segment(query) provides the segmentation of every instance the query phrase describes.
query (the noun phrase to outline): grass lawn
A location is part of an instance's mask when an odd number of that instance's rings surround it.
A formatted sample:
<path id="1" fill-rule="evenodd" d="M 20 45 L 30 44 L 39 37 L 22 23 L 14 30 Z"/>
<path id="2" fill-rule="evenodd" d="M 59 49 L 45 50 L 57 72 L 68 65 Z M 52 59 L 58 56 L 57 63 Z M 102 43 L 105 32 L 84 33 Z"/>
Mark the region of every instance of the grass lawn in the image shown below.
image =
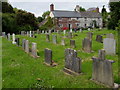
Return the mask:
<path id="1" fill-rule="evenodd" d="M 66 38 L 65 40 L 66 44 L 66 46 L 59 45 L 61 44 L 61 37 L 58 33 L 57 36 L 58 40 L 58 44 L 56 45 L 52 43 L 52 35 L 56 33 L 52 33 L 50 36 L 51 42 L 46 42 L 46 35 L 44 34 L 36 34 L 37 38 L 35 38 L 24 36 L 16 35 L 18 36 L 15 36 L 20 38 L 20 43 L 22 46 L 22 39 L 26 39 L 30 41 L 28 42 L 33 42 L 37 43 L 37 47 L 40 58 L 34 59 L 34 58 L 30 56 L 22 50 L 22 47 L 16 47 L 18 46 L 12 44 L 11 42 L 4 38 L 2 38 L 2 87 L 5 88 L 104 88 L 104 86 L 96 84 L 90 80 L 92 77 L 92 56 L 98 56 L 98 50 L 103 49 L 103 44 L 98 42 L 96 42 L 96 35 L 101 34 L 113 33 L 115 36 L 116 41 L 118 41 L 117 38 L 117 31 L 109 30 L 107 30 L 105 29 L 100 31 L 96 30 L 90 31 L 93 32 L 92 49 L 95 52 L 91 53 L 86 53 L 82 51 L 82 40 L 88 35 L 86 35 L 88 31 L 82 31 L 84 32 L 80 33 L 81 32 L 75 33 L 79 35 L 77 36 L 76 36 L 72 39 L 76 40 L 76 48 L 74 48 L 78 53 L 78 58 L 79 56 L 82 60 L 82 73 L 84 74 L 77 76 L 71 76 L 67 75 L 63 72 L 64 64 L 64 52 L 66 48 L 70 48 L 70 39 Z M 58 66 L 54 67 L 51 67 L 44 65 L 44 49 L 47 48 L 48 48 L 52 50 L 53 54 L 53 59 L 57 64 L 58 62 Z M 113 66 L 114 82 L 116 83 L 120 83 L 120 82 L 118 79 L 118 51 L 117 49 L 117 54 L 113 56 L 108 55 L 107 54 L 106 59 L 114 60 Z M 104 39 L 106 36 L 107 35 L 103 35 Z"/>

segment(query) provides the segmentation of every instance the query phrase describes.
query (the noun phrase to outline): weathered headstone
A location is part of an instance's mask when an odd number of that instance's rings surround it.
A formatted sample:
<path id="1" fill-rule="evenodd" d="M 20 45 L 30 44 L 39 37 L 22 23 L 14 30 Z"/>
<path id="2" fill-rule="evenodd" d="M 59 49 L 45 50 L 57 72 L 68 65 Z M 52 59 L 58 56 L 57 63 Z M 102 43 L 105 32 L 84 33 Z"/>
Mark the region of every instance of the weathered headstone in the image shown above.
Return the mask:
<path id="1" fill-rule="evenodd" d="M 21 45 L 20 44 L 20 42 L 19 38 L 16 38 L 15 41 L 17 46 Z"/>
<path id="2" fill-rule="evenodd" d="M 66 34 L 66 30 L 63 31 L 64 35 Z"/>
<path id="3" fill-rule="evenodd" d="M 27 31 L 27 36 L 29 36 L 29 31 Z"/>
<path id="4" fill-rule="evenodd" d="M 6 33 L 4 32 L 2 32 L 2 36 L 5 37 L 6 35 Z"/>
<path id="5" fill-rule="evenodd" d="M 65 46 L 65 40 L 63 38 L 61 41 L 61 45 Z"/>
<path id="6" fill-rule="evenodd" d="M 29 53 L 29 41 L 27 40 L 25 40 L 25 52 L 28 53 Z"/>
<path id="7" fill-rule="evenodd" d="M 51 34 L 51 30 L 49 30 L 49 34 Z"/>
<path id="8" fill-rule="evenodd" d="M 87 35 L 88 39 L 92 40 L 93 33 L 92 32 L 88 32 Z"/>
<path id="9" fill-rule="evenodd" d="M 96 41 L 102 43 L 103 43 L 103 37 L 101 35 L 97 35 L 96 37 Z"/>
<path id="10" fill-rule="evenodd" d="M 77 58 L 77 54 L 76 50 L 74 50 L 69 48 L 65 50 L 65 66 L 64 71 L 69 74 L 75 75 L 79 75 L 81 72 L 81 60 L 78 56 Z"/>
<path id="11" fill-rule="evenodd" d="M 70 40 L 70 45 L 73 49 L 74 48 L 76 47 L 75 42 L 75 40 Z"/>
<path id="12" fill-rule="evenodd" d="M 25 31 L 21 31 L 21 35 L 25 35 Z"/>
<path id="13" fill-rule="evenodd" d="M 30 37 L 32 37 L 32 32 L 30 30 Z"/>
<path id="14" fill-rule="evenodd" d="M 44 34 L 44 30 L 42 30 L 42 34 Z"/>
<path id="15" fill-rule="evenodd" d="M 24 38 L 22 41 L 22 47 L 24 51 L 25 49 L 25 44 L 26 40 Z"/>
<path id="16" fill-rule="evenodd" d="M 103 46 L 106 52 L 106 54 L 111 55 L 115 55 L 116 53 L 116 40 L 115 40 L 111 38 L 105 38 L 103 41 Z"/>
<path id="17" fill-rule="evenodd" d="M 82 29 L 80 29 L 80 32 L 82 32 Z"/>
<path id="18" fill-rule="evenodd" d="M 92 40 L 88 39 L 89 38 L 84 38 L 84 40 L 82 42 L 82 47 L 84 51 L 90 53 L 92 48 Z"/>
<path id="19" fill-rule="evenodd" d="M 93 67 L 92 80 L 96 81 L 110 87 L 114 87 L 113 70 L 112 72 L 112 63 L 114 63 L 114 61 L 110 60 L 106 60 L 105 57 L 105 50 L 99 50 L 99 54 L 98 58 L 93 57 L 92 60 L 93 58 Z"/>
<path id="20" fill-rule="evenodd" d="M 106 38 L 110 38 L 114 39 L 114 35 L 111 33 L 109 34 L 108 35 L 107 33 Z"/>
<path id="21" fill-rule="evenodd" d="M 50 35 L 48 34 L 46 34 L 46 41 L 49 42 L 50 42 Z"/>
<path id="22" fill-rule="evenodd" d="M 33 57 L 35 58 L 39 57 L 37 54 L 37 44 L 36 43 L 32 43 L 32 48 L 31 52 Z"/>
<path id="23" fill-rule="evenodd" d="M 12 40 L 11 39 L 10 33 L 7 34 L 8 41 Z"/>
<path id="24" fill-rule="evenodd" d="M 68 34 L 68 38 L 72 39 L 72 33 L 70 31 Z"/>
<path id="25" fill-rule="evenodd" d="M 12 37 L 12 44 L 16 44 L 15 39 L 15 34 L 13 32 Z"/>
<path id="26" fill-rule="evenodd" d="M 45 50 L 45 63 L 51 65 L 52 65 L 52 50 L 51 50 L 47 48 Z"/>
<path id="27" fill-rule="evenodd" d="M 72 33 L 72 29 L 70 29 L 71 34 Z"/>
<path id="28" fill-rule="evenodd" d="M 53 35 L 52 39 L 54 44 L 57 44 L 57 36 L 55 35 Z"/>
<path id="29" fill-rule="evenodd" d="M 39 34 L 39 29 L 37 29 L 37 34 Z"/>
<path id="30" fill-rule="evenodd" d="M 90 31 L 90 28 L 88 28 L 88 31 Z"/>

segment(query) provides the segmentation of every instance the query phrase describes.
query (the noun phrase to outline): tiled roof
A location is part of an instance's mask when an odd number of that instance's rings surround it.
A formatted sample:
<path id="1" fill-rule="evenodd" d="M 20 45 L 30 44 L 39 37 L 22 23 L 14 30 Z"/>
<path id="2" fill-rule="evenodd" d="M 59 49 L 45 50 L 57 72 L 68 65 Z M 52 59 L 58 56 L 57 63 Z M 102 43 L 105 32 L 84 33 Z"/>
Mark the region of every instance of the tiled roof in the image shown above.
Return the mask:
<path id="1" fill-rule="evenodd" d="M 55 18 L 56 17 L 74 17 L 72 18 L 77 17 L 84 17 L 93 18 L 98 17 L 96 18 L 101 18 L 101 14 L 96 12 L 87 12 L 89 11 L 85 12 L 81 12 L 71 11 L 65 11 L 59 10 L 56 10 L 52 11 L 52 12 Z"/>

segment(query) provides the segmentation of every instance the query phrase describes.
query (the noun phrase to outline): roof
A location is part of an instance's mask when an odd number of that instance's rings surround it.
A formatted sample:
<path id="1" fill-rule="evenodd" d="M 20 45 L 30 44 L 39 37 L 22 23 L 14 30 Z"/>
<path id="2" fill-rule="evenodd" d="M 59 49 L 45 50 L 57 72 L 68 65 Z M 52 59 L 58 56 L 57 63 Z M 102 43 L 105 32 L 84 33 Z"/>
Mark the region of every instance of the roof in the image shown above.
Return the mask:
<path id="1" fill-rule="evenodd" d="M 87 9 L 87 11 L 92 11 L 97 9 L 94 7 L 92 8 Z"/>
<path id="2" fill-rule="evenodd" d="M 101 14 L 96 12 L 88 12 L 90 11 L 83 12 L 69 11 L 57 10 L 53 10 L 55 11 L 50 11 L 53 13 L 54 17 L 72 17 L 70 18 L 74 17 L 73 18 L 77 17 L 82 18 L 82 17 L 93 18 L 101 18 Z"/>

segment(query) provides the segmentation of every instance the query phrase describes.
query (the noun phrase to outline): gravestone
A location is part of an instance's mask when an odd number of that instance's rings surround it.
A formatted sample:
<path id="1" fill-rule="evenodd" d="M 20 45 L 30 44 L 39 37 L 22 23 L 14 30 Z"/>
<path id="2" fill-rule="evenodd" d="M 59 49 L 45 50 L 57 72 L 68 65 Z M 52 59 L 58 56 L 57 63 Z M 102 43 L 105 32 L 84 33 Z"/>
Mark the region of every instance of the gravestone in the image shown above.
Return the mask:
<path id="1" fill-rule="evenodd" d="M 5 37 L 6 35 L 6 33 L 4 32 L 2 32 L 2 36 Z"/>
<path id="2" fill-rule="evenodd" d="M 110 38 L 114 39 L 114 35 L 111 33 L 109 34 L 108 35 L 107 33 L 106 38 Z"/>
<path id="3" fill-rule="evenodd" d="M 20 42 L 19 38 L 16 38 L 15 41 L 17 46 L 21 45 L 20 44 Z"/>
<path id="4" fill-rule="evenodd" d="M 27 40 L 25 40 L 25 52 L 28 53 L 29 53 L 29 41 Z"/>
<path id="5" fill-rule="evenodd" d="M 103 46 L 105 50 L 107 55 L 115 55 L 116 53 L 116 40 L 115 40 L 111 38 L 105 38 L 103 41 Z"/>
<path id="6" fill-rule="evenodd" d="M 106 60 L 105 57 L 105 50 L 99 50 L 99 54 L 98 58 L 94 57 L 92 58 L 93 62 L 93 67 L 92 80 L 93 80 L 100 83 L 104 84 L 105 86 L 114 87 L 113 70 L 112 72 L 112 63 L 114 63 L 114 61 L 110 60 Z"/>
<path id="7" fill-rule="evenodd" d="M 68 38 L 72 39 L 72 33 L 70 31 L 68 34 Z"/>
<path id="8" fill-rule="evenodd" d="M 27 36 L 31 36 L 29 34 L 29 31 L 27 31 Z"/>
<path id="9" fill-rule="evenodd" d="M 51 34 L 51 30 L 49 30 L 49 34 Z"/>
<path id="10" fill-rule="evenodd" d="M 86 52 L 90 53 L 92 48 L 92 40 L 88 39 L 89 38 L 84 38 L 84 40 L 82 42 L 82 49 Z"/>
<path id="11" fill-rule="evenodd" d="M 8 41 L 12 40 L 11 39 L 10 33 L 7 34 Z"/>
<path id="12" fill-rule="evenodd" d="M 80 29 L 80 32 L 82 32 L 82 29 Z"/>
<path id="13" fill-rule="evenodd" d="M 88 31 L 90 31 L 90 28 L 88 28 Z"/>
<path id="14" fill-rule="evenodd" d="M 25 45 L 26 39 L 23 39 L 22 42 L 22 47 L 24 51 L 25 49 Z"/>
<path id="15" fill-rule="evenodd" d="M 12 44 L 16 44 L 15 39 L 15 34 L 13 32 L 12 37 Z"/>
<path id="16" fill-rule="evenodd" d="M 64 71 L 69 74 L 75 75 L 79 75 L 81 72 L 81 60 L 78 56 L 77 58 L 77 54 L 76 50 L 75 50 L 68 48 L 69 49 L 65 49 L 65 66 Z"/>
<path id="17" fill-rule="evenodd" d="M 39 34 L 39 29 L 37 29 L 37 34 Z"/>
<path id="18" fill-rule="evenodd" d="M 91 40 L 92 40 L 93 33 L 92 32 L 88 32 L 87 34 L 87 38 Z"/>
<path id="19" fill-rule="evenodd" d="M 32 47 L 31 52 L 33 57 L 35 58 L 39 57 L 37 54 L 37 44 L 36 43 L 32 43 Z"/>
<path id="20" fill-rule="evenodd" d="M 46 41 L 49 42 L 50 42 L 50 35 L 48 34 L 46 34 Z"/>
<path id="21" fill-rule="evenodd" d="M 25 35 L 25 31 L 21 31 L 21 35 Z"/>
<path id="22" fill-rule="evenodd" d="M 43 29 L 42 34 L 44 34 L 44 30 Z"/>
<path id="23" fill-rule="evenodd" d="M 66 30 L 63 30 L 64 36 L 66 34 Z"/>
<path id="24" fill-rule="evenodd" d="M 45 63 L 49 65 L 52 65 L 52 50 L 51 50 L 47 48 L 45 50 Z"/>
<path id="25" fill-rule="evenodd" d="M 70 40 L 70 45 L 73 49 L 74 48 L 76 47 L 75 42 L 75 40 Z"/>
<path id="26" fill-rule="evenodd" d="M 32 37 L 32 32 L 30 30 L 30 37 Z"/>
<path id="27" fill-rule="evenodd" d="M 65 40 L 63 38 L 61 41 L 61 45 L 65 46 Z"/>
<path id="28" fill-rule="evenodd" d="M 57 44 L 57 36 L 55 35 L 53 35 L 52 39 L 54 44 Z"/>
<path id="29" fill-rule="evenodd" d="M 96 37 L 96 41 L 102 43 L 103 43 L 103 37 L 101 35 L 97 35 Z"/>
<path id="30" fill-rule="evenodd" d="M 71 34 L 72 33 L 72 29 L 70 29 Z"/>

